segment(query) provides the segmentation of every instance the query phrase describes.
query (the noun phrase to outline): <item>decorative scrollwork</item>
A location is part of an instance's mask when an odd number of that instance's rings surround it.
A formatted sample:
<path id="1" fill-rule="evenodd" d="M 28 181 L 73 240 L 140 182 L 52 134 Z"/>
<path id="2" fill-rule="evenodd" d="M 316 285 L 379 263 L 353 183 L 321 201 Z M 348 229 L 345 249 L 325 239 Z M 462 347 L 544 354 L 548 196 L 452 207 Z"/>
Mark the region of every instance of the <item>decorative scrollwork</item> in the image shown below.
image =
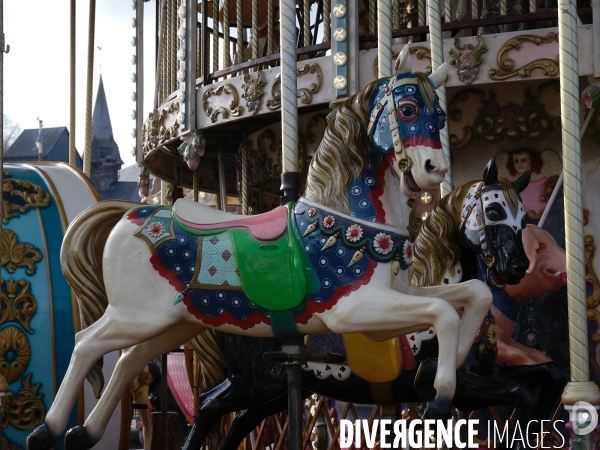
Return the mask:
<path id="1" fill-rule="evenodd" d="M 600 283 L 595 273 L 592 262 L 595 254 L 594 236 L 588 235 L 584 237 L 585 256 L 586 274 L 586 282 L 588 285 L 587 294 L 587 308 L 596 308 L 600 303 Z"/>
<path id="2" fill-rule="evenodd" d="M 10 218 L 19 216 L 17 214 L 24 214 L 32 208 L 44 208 L 49 206 L 51 199 L 50 195 L 41 187 L 34 183 L 24 180 L 12 178 L 9 172 L 4 172 L 3 193 L 3 199 L 2 204 L 3 210 L 3 221 L 6 225 Z"/>
<path id="3" fill-rule="evenodd" d="M 0 280 L 0 325 L 6 322 L 15 321 L 19 323 L 28 333 L 33 333 L 30 327 L 30 320 L 37 310 L 37 303 L 30 291 L 30 283 L 26 280 L 21 280 L 16 283 L 12 277 L 9 281 Z"/>
<path id="4" fill-rule="evenodd" d="M 451 64 L 457 67 L 457 74 L 460 80 L 461 81 L 467 84 L 471 84 L 475 79 L 479 72 L 479 65 L 483 63 L 483 59 L 481 55 L 489 50 L 483 41 L 483 37 L 477 35 L 476 39 L 477 43 L 474 45 L 468 43 L 462 46 L 461 46 L 459 37 L 454 39 L 453 47 L 449 52 L 451 56 Z"/>
<path id="5" fill-rule="evenodd" d="M 238 116 L 242 113 L 242 108 L 239 104 L 239 96 L 235 87 L 229 83 L 224 83 L 215 88 L 207 88 L 203 94 L 203 109 L 206 115 L 210 118 L 211 122 L 216 122 L 218 115 L 221 114 L 223 119 L 226 119 L 230 116 Z M 213 107 L 209 106 L 209 102 L 208 99 L 213 96 L 220 96 L 222 93 L 230 95 L 233 97 L 230 101 L 228 107 L 221 106 Z"/>
<path id="6" fill-rule="evenodd" d="M 450 102 L 448 115 L 450 119 L 456 121 L 462 119 L 462 111 L 457 107 L 458 103 L 466 101 L 470 95 L 476 95 L 481 99 L 482 107 L 479 111 L 472 127 L 466 126 L 463 129 L 465 133 L 461 139 L 454 135 L 449 136 L 452 149 L 462 149 L 475 137 L 486 144 L 492 144 L 505 140 L 509 142 L 519 142 L 523 137 L 534 140 L 540 140 L 546 137 L 553 130 L 553 121 L 540 100 L 544 86 L 539 86 L 537 95 L 532 93 L 531 87 L 527 88 L 524 93 L 525 98 L 521 106 L 512 103 L 502 106 L 496 101 L 495 91 L 489 90 L 489 99 L 485 99 L 485 95 L 482 91 L 474 89 L 468 89 L 457 94 Z"/>
<path id="7" fill-rule="evenodd" d="M 322 71 L 318 63 L 312 63 L 310 64 L 306 64 L 297 70 L 297 75 L 299 77 L 308 73 L 315 74 L 316 78 L 315 82 L 310 84 L 309 88 L 299 88 L 297 92 L 297 96 L 300 100 L 302 104 L 311 104 L 313 100 L 313 94 L 318 93 L 322 86 L 323 78 Z M 271 110 L 275 110 L 281 108 L 281 77 L 279 72 L 276 77 L 271 90 L 272 99 L 267 101 L 267 107 Z"/>
<path id="8" fill-rule="evenodd" d="M 454 96 L 451 100 L 448 107 L 448 116 L 449 120 L 458 121 L 462 119 L 462 110 L 458 109 L 458 104 L 465 101 L 472 95 L 478 96 L 481 100 L 485 97 L 485 93 L 483 91 L 476 89 L 465 89 Z M 457 150 L 465 148 L 471 141 L 473 137 L 473 129 L 469 126 L 463 126 L 464 135 L 460 138 L 454 133 L 449 136 L 451 148 Z"/>
<path id="9" fill-rule="evenodd" d="M 35 263 L 41 261 L 42 257 L 41 252 L 31 244 L 23 243 L 19 243 L 17 235 L 11 230 L 3 230 L 2 239 L 0 246 L 0 251 L 1 267 L 5 266 L 9 273 L 13 273 L 19 265 L 27 267 L 27 275 L 33 275 L 36 270 Z"/>
<path id="10" fill-rule="evenodd" d="M 20 430 L 32 430 L 42 423 L 45 417 L 46 409 L 42 400 L 42 395 L 37 393 L 42 385 L 38 384 L 32 386 L 31 382 L 32 374 L 30 374 L 21 380 L 22 386 L 17 395 L 10 391 L 8 391 L 3 402 L 5 409 L 1 419 L 2 427 L 4 428 L 11 425 Z"/>
<path id="11" fill-rule="evenodd" d="M 318 113 L 320 114 L 314 114 L 308 121 L 305 130 L 305 138 L 307 143 L 311 144 L 315 143 L 316 139 L 316 135 L 314 134 L 313 129 L 320 122 L 324 123 L 325 127 L 327 124 L 327 118 L 325 114 Z"/>
<path id="12" fill-rule="evenodd" d="M 31 350 L 29 342 L 26 335 L 16 326 L 9 326 L 0 331 L 0 371 L 4 376 L 9 384 L 18 380 L 24 373 L 28 366 L 31 356 Z"/>
<path id="13" fill-rule="evenodd" d="M 551 76 L 556 76 L 559 70 L 558 55 L 555 60 L 544 58 L 533 61 L 518 69 L 514 69 L 515 61 L 508 58 L 508 52 L 514 49 L 519 50 L 523 42 L 531 42 L 537 45 L 554 42 L 558 42 L 558 33 L 550 32 L 547 36 L 523 35 L 515 37 L 507 41 L 501 48 L 498 53 L 496 61 L 499 69 L 490 69 L 489 74 L 490 78 L 497 80 L 504 80 L 512 77 L 518 75 L 523 78 L 531 76 L 531 72 L 535 69 L 541 69 L 544 75 Z"/>
<path id="14" fill-rule="evenodd" d="M 149 113 L 148 119 L 144 122 L 142 134 L 143 138 L 143 150 L 145 155 L 147 153 L 152 149 L 157 147 L 166 141 L 176 136 L 180 125 L 176 118 L 171 125 L 167 127 L 165 124 L 167 117 L 174 115 L 176 116 L 179 111 L 179 102 L 174 101 L 159 110 L 154 111 Z"/>

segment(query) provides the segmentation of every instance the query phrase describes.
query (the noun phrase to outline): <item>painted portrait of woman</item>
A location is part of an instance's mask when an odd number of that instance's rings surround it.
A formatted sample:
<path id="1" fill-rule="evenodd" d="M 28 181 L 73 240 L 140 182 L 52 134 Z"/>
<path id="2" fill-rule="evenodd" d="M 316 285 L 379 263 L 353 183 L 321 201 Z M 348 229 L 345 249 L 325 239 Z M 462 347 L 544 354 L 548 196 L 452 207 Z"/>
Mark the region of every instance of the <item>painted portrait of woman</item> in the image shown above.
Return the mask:
<path id="1" fill-rule="evenodd" d="M 497 156 L 499 174 L 513 181 L 519 177 L 528 169 L 531 173 L 531 180 L 527 188 L 521 194 L 521 198 L 531 223 L 537 223 L 543 213 L 558 178 L 562 170 L 561 158 L 555 150 L 546 150 L 541 153 L 535 150 L 523 148 L 508 152 L 500 152 Z"/>

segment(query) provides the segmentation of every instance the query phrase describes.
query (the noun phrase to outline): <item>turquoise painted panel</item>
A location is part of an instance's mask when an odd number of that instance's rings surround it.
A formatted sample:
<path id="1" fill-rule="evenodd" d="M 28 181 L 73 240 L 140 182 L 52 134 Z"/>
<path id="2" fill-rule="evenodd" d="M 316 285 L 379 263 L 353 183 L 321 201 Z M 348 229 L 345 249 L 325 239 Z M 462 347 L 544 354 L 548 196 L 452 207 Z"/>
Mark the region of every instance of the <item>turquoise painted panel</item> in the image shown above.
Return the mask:
<path id="1" fill-rule="evenodd" d="M 0 334 L 9 327 L 17 327 L 27 336 L 31 350 L 31 358 L 28 366 L 21 378 L 9 384 L 9 390 L 18 395 L 24 379 L 31 375 L 31 387 L 41 385 L 38 391 L 47 411 L 52 403 L 55 392 L 67 369 L 74 344 L 74 334 L 73 313 L 69 286 L 62 274 L 59 262 L 60 248 L 64 234 L 56 199 L 52 196 L 49 206 L 42 208 L 33 208 L 28 211 L 10 219 L 3 229 L 13 231 L 17 236 L 19 242 L 31 244 L 42 253 L 42 260 L 35 264 L 36 270 L 33 275 L 27 275 L 27 267 L 17 267 L 11 275 L 5 267 L 2 268 L 2 280 L 28 280 L 31 286 L 31 293 L 37 303 L 37 309 L 30 322 L 30 333 L 18 322 L 3 323 L 0 327 Z M 33 169 L 15 165 L 6 165 L 4 170 L 9 172 L 12 178 L 24 180 L 34 183 L 52 195 L 52 191 L 41 176 Z M 3 431 L 10 440 L 24 447 L 26 436 L 31 432 L 10 426 Z M 77 424 L 77 404 L 71 414 L 68 428 Z M 62 441 L 57 447 L 63 449 Z"/>

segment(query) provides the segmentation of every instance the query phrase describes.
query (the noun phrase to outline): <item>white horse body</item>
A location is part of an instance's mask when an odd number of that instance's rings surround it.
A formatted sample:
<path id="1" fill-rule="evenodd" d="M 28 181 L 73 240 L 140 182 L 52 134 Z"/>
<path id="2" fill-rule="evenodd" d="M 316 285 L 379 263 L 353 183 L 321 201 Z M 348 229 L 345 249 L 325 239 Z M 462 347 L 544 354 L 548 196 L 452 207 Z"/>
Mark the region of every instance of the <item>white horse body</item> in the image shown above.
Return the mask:
<path id="1" fill-rule="evenodd" d="M 96 322 L 76 335 L 76 344 L 68 371 L 46 419 L 47 429 L 55 440 L 64 427 L 82 382 L 95 363 L 106 353 L 114 350 L 125 349 L 98 404 L 76 437 L 91 446 L 103 435 L 105 427 L 124 390 L 150 359 L 180 346 L 205 330 L 208 326 L 190 314 L 184 304 L 172 302 L 179 292 L 148 263 L 152 255 L 149 246 L 133 233 L 140 227 L 123 217 L 113 228 L 105 244 L 102 259 L 103 284 L 108 302 L 104 313 Z M 410 285 L 407 271 L 403 271 L 393 280 L 392 262 L 379 262 L 368 283 L 341 298 L 329 310 L 313 314 L 305 324 L 296 323 L 301 334 L 330 333 L 343 334 L 361 332 L 375 340 L 382 340 L 434 327 L 438 337 L 440 349 L 438 370 L 435 383 L 438 396 L 448 400 L 452 399 L 456 385 L 456 368 L 464 361 L 492 300 L 491 293 L 484 283 L 475 280 L 453 286 L 421 288 Z M 417 145 L 396 151 L 397 158 L 407 156 L 413 167 L 407 171 L 422 190 L 435 190 L 449 167 L 441 149 Z M 387 223 L 405 234 L 408 219 L 403 212 L 403 195 L 417 196 L 394 158 L 393 169 L 387 168 L 381 200 Z M 217 327 L 219 331 L 261 337 L 273 336 L 269 325 L 260 324 L 244 330 L 230 324 Z M 407 45 L 401 55 L 400 73 L 403 66 L 411 67 Z M 446 77 L 447 65 L 431 84 L 438 87 Z M 456 311 L 464 308 L 462 324 Z M 325 203 L 327 199 L 316 199 L 308 196 L 309 200 Z"/>

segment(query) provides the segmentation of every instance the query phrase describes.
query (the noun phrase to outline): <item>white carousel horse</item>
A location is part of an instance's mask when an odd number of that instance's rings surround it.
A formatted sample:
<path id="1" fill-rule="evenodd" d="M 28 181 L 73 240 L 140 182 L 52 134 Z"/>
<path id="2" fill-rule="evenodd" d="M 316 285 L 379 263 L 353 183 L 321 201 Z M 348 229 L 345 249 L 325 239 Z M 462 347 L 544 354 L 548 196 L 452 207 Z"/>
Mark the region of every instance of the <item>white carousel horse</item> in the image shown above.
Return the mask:
<path id="1" fill-rule="evenodd" d="M 376 80 L 343 103 L 328 128 L 310 167 L 304 199 L 262 215 L 242 218 L 179 199 L 173 208 L 147 206 L 135 208 L 120 202 L 104 202 L 85 211 L 70 227 L 61 252 L 63 269 L 80 297 L 94 302 L 95 322 L 78 334 L 70 366 L 46 420 L 28 439 L 29 450 L 49 449 L 62 433 L 79 388 L 98 360 L 110 350 L 125 349 L 100 401 L 84 425 L 67 432 L 65 448 L 90 448 L 101 436 L 122 392 L 150 359 L 178 347 L 208 328 L 232 333 L 261 337 L 322 333 L 363 333 L 376 341 L 435 327 L 440 350 L 435 387 L 438 395 L 426 408 L 430 418 L 447 416 L 456 386 L 456 368 L 463 362 L 491 304 L 492 294 L 483 282 L 473 280 L 451 286 L 420 288 L 409 285 L 407 271 L 401 270 L 393 282 L 393 271 L 409 268 L 413 250 L 408 238 L 405 200 L 437 188 L 448 168 L 438 134 L 446 119 L 434 91 L 447 79 L 446 63 L 430 76 L 412 72 L 408 46 L 400 54 L 398 73 L 389 79 Z M 461 323 L 457 310 L 465 309 Z M 321 251 L 336 248 L 326 256 Z"/>

